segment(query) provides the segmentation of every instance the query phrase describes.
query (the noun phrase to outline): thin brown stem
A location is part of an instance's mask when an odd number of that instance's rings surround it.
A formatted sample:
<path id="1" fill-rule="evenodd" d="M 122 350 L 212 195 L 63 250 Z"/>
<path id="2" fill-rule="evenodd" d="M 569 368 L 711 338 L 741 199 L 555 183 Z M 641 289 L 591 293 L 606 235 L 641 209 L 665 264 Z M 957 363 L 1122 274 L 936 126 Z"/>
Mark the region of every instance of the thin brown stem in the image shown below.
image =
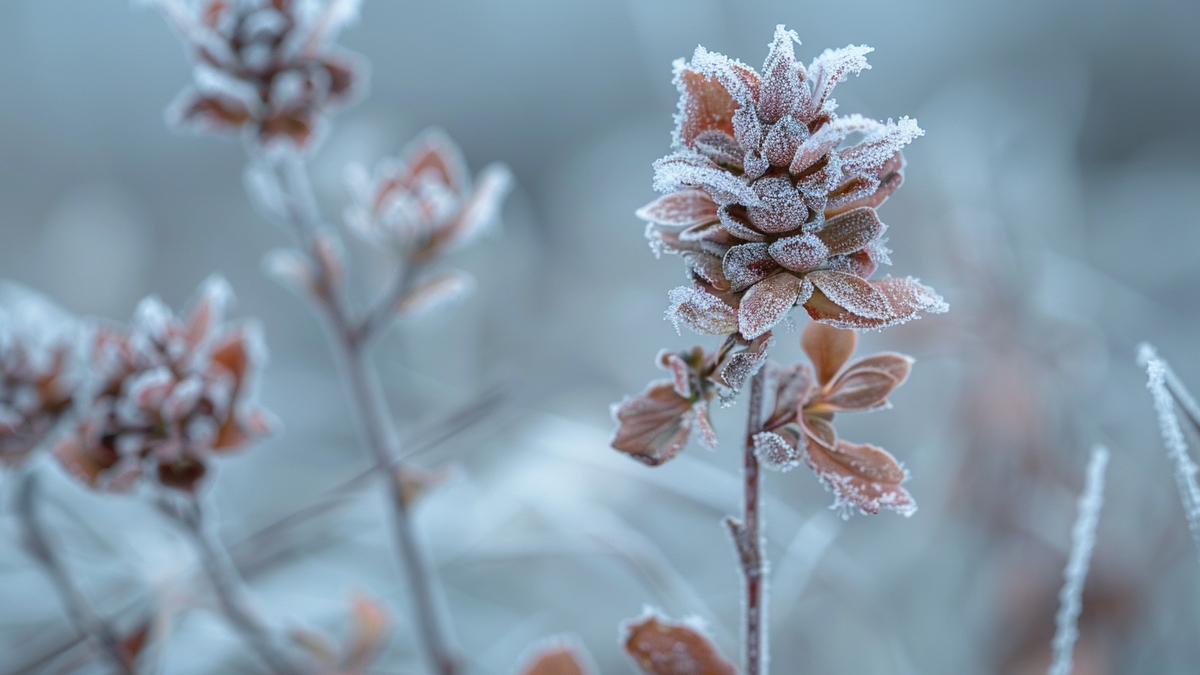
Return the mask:
<path id="1" fill-rule="evenodd" d="M 123 675 L 135 675 L 132 658 L 123 645 L 116 630 L 99 615 L 73 582 L 67 570 L 55 553 L 37 516 L 36 507 L 38 485 L 35 470 L 30 467 L 22 478 L 17 494 L 17 515 L 22 529 L 27 550 L 42 567 L 53 584 L 74 626 L 79 632 L 99 646 L 102 654 L 115 671 Z"/>
<path id="2" fill-rule="evenodd" d="M 311 670 L 297 664 L 277 643 L 273 634 L 252 609 L 244 589 L 244 582 L 234 566 L 226 550 L 206 523 L 202 503 L 193 495 L 189 495 L 180 502 L 163 509 L 178 522 L 193 542 L 203 571 L 209 581 L 221 611 L 230 624 L 262 661 L 278 675 L 307 675 Z"/>
<path id="3" fill-rule="evenodd" d="M 378 377 L 370 362 L 371 339 L 386 325 L 395 302 L 406 294 L 415 278 L 417 266 L 406 265 L 393 287 L 373 310 L 360 320 L 355 318 L 342 293 L 324 275 L 320 280 L 321 287 L 314 299 L 320 314 L 325 318 L 332 348 L 340 364 L 365 443 L 372 456 L 375 473 L 384 480 L 391 505 L 393 538 L 406 580 L 422 649 L 430 666 L 437 675 L 456 675 L 460 669 L 460 660 L 450 646 L 451 640 L 440 612 L 439 586 L 422 550 L 400 479 L 398 456 L 399 445 Z M 302 161 L 296 156 L 285 161 L 281 167 L 287 192 L 291 201 L 291 215 L 297 242 L 320 271 L 312 236 L 321 226 L 321 217 Z"/>
<path id="4" fill-rule="evenodd" d="M 743 600 L 744 675 L 765 675 L 767 659 L 767 633 L 765 623 L 766 592 L 765 569 L 766 563 L 762 545 L 761 488 L 760 466 L 754 451 L 754 436 L 762 430 L 766 368 L 761 368 L 751 381 L 743 462 L 743 513 L 740 520 L 728 516 L 726 523 L 732 533 L 739 558 L 744 585 Z"/>

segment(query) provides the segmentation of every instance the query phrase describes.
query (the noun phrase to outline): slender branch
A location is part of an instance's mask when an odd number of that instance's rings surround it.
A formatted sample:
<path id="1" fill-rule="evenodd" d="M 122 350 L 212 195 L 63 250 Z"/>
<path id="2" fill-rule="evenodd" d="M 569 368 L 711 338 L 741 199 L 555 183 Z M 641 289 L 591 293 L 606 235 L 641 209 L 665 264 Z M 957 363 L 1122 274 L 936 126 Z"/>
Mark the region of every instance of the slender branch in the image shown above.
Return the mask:
<path id="1" fill-rule="evenodd" d="M 340 364 L 350 392 L 352 404 L 365 442 L 374 462 L 373 470 L 385 481 L 391 504 L 393 538 L 405 575 L 421 642 L 427 661 L 438 675 L 454 675 L 460 671 L 460 661 L 450 646 L 451 640 L 439 612 L 439 587 L 422 551 L 400 480 L 398 456 L 399 445 L 378 377 L 369 360 L 370 339 L 384 326 L 393 302 L 388 304 L 389 295 L 361 321 L 355 320 L 342 294 L 322 276 L 323 289 L 314 299 L 327 324 L 331 345 Z M 297 242 L 313 261 L 318 262 L 312 236 L 321 226 L 321 217 L 302 161 L 296 156 L 283 161 L 282 170 L 289 199 Z M 403 298 L 415 277 L 416 265 L 409 264 L 398 279 L 390 295 Z"/>
<path id="2" fill-rule="evenodd" d="M 1078 501 L 1078 513 L 1072 532 L 1072 544 L 1067 565 L 1063 572 L 1064 584 L 1059 595 L 1060 607 L 1056 617 L 1056 631 L 1052 642 L 1053 656 L 1048 675 L 1070 675 L 1073 665 L 1073 650 L 1079 635 L 1078 620 L 1082 607 L 1082 593 L 1094 546 L 1099 515 L 1103 502 L 1105 472 L 1109 458 L 1109 451 L 1098 444 L 1092 451 L 1087 468 L 1085 488 Z"/>
<path id="3" fill-rule="evenodd" d="M 136 675 L 131 656 L 123 646 L 116 630 L 98 614 L 72 581 L 68 571 L 56 555 L 43 528 L 37 517 L 35 504 L 39 490 L 35 469 L 29 468 L 21 480 L 17 497 L 17 515 L 23 532 L 25 545 L 28 551 L 40 564 L 52 582 L 73 624 L 79 632 L 99 645 L 104 656 L 116 672 L 126 675 Z"/>
<path id="4" fill-rule="evenodd" d="M 162 509 L 178 522 L 194 543 L 203 571 L 210 583 L 222 613 L 251 649 L 278 675 L 305 675 L 311 671 L 299 665 L 277 644 L 271 632 L 252 609 L 245 592 L 243 581 L 224 547 L 207 525 L 202 504 L 195 495 L 188 495 L 181 504 L 174 503 Z"/>
<path id="5" fill-rule="evenodd" d="M 739 558 L 744 585 L 743 600 L 744 675 L 766 675 L 768 662 L 767 632 L 765 623 L 766 603 L 765 555 L 763 551 L 760 466 L 754 451 L 754 435 L 762 431 L 763 417 L 763 401 L 767 368 L 762 368 L 752 377 L 747 419 L 743 467 L 743 514 L 740 520 L 727 516 L 726 523 L 732 534 Z"/>

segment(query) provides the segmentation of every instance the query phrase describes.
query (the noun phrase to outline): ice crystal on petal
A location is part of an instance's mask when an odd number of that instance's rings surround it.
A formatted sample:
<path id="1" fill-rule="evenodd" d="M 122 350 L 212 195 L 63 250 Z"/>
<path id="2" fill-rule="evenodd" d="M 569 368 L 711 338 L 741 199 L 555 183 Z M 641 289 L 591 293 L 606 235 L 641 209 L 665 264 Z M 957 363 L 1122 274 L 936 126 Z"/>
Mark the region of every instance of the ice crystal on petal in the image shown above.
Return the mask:
<path id="1" fill-rule="evenodd" d="M 831 271 L 817 271 L 807 275 L 815 287 L 834 303 L 856 316 L 871 319 L 883 319 L 888 317 L 894 312 L 886 296 L 869 283 L 854 275 Z"/>
<path id="2" fill-rule="evenodd" d="M 872 208 L 863 207 L 839 215 L 828 220 L 817 235 L 827 246 L 830 255 L 851 253 L 865 247 L 879 238 L 886 228 Z"/>
<path id="3" fill-rule="evenodd" d="M 745 290 L 766 277 L 778 268 L 777 264 L 772 260 L 768 252 L 770 247 L 764 243 L 748 243 L 736 246 L 730 249 L 725 255 L 722 262 L 722 267 L 725 278 L 729 281 L 731 290 L 736 291 Z"/>
<path id="4" fill-rule="evenodd" d="M 799 36 L 793 31 L 788 30 L 782 25 L 778 25 L 767 57 L 763 66 L 762 82 L 759 95 L 759 114 L 765 122 L 775 122 L 792 110 L 801 92 L 801 70 L 798 71 L 794 53 L 794 44 L 800 44 Z"/>
<path id="5" fill-rule="evenodd" d="M 768 250 L 770 257 L 787 269 L 797 272 L 807 272 L 815 269 L 825 262 L 830 252 L 825 243 L 815 235 L 808 233 L 779 239 L 770 245 Z"/>
<path id="6" fill-rule="evenodd" d="M 839 151 L 839 155 L 842 161 L 843 169 L 849 173 L 857 173 L 882 168 L 899 151 L 924 133 L 915 120 L 908 117 L 903 117 L 897 122 L 888 119 L 886 125 L 869 132 L 862 142 Z"/>
<path id="7" fill-rule="evenodd" d="M 637 218 L 662 225 L 683 227 L 708 223 L 718 220 L 716 203 L 702 190 L 690 189 L 664 195 L 636 212 Z"/>
<path id="8" fill-rule="evenodd" d="M 793 443 L 789 443 L 783 436 L 773 432 L 760 432 L 753 437 L 755 455 L 765 467 L 775 471 L 786 472 L 798 467 L 802 461 L 802 456 Z"/>
<path id="9" fill-rule="evenodd" d="M 413 320 L 426 316 L 436 310 L 461 301 L 471 294 L 475 286 L 474 279 L 464 272 L 456 271 L 434 276 L 417 285 L 412 291 L 398 302 L 395 309 L 397 317 L 408 320 Z"/>
<path id="10" fill-rule="evenodd" d="M 681 321 L 700 334 L 725 335 L 737 331 L 737 316 L 735 310 L 719 298 L 701 289 L 685 287 L 678 287 L 669 292 L 671 307 L 667 310 L 666 318 L 672 321 L 678 332 Z"/>
<path id="11" fill-rule="evenodd" d="M 875 50 L 865 45 L 850 45 L 840 49 L 827 49 L 812 61 L 808 69 L 809 76 L 813 83 L 811 114 L 815 115 L 820 113 L 824 107 L 830 93 L 837 83 L 843 81 L 851 74 L 857 74 L 870 67 L 865 56 Z"/>
<path id="12" fill-rule="evenodd" d="M 740 178 L 722 168 L 706 157 L 694 152 L 688 151 L 674 154 L 658 160 L 654 164 L 654 189 L 659 192 L 670 193 L 687 188 L 700 188 L 707 192 L 717 204 L 739 203 L 757 205 L 759 200 L 753 189 Z"/>
<path id="13" fill-rule="evenodd" d="M 683 623 L 672 622 L 653 612 L 648 612 L 637 618 L 626 622 L 621 626 L 621 641 L 625 651 L 643 675 L 737 675 L 737 668 L 722 656 L 711 640 L 696 627 Z"/>

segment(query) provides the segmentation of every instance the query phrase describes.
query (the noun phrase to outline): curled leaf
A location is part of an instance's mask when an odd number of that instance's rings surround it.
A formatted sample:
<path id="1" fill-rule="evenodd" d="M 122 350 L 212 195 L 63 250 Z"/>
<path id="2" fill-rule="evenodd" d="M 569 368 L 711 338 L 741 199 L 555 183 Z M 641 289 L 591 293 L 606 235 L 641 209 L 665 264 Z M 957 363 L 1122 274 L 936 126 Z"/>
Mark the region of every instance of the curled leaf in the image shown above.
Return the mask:
<path id="1" fill-rule="evenodd" d="M 650 384 L 642 394 L 626 399 L 612 407 L 613 418 L 618 425 L 611 443 L 614 449 L 621 451 L 650 466 L 657 466 L 671 459 L 683 449 L 686 444 L 695 415 L 690 401 L 677 393 L 672 382 L 660 381 Z"/>
<path id="2" fill-rule="evenodd" d="M 625 623 L 622 627 L 622 643 L 626 652 L 644 675 L 736 675 L 737 670 L 733 664 L 723 657 L 710 639 L 694 627 L 685 624 L 668 621 L 651 613 Z"/>
<path id="3" fill-rule="evenodd" d="M 910 494 L 900 485 L 908 478 L 907 473 L 891 455 L 882 449 L 868 444 L 854 444 L 840 439 L 832 449 L 812 441 L 806 444 L 805 461 L 825 487 L 834 493 L 836 498 L 833 508 L 841 510 L 847 516 L 851 507 L 867 514 L 876 514 L 882 509 L 890 509 L 905 516 L 911 516 L 916 510 L 916 505 Z"/>

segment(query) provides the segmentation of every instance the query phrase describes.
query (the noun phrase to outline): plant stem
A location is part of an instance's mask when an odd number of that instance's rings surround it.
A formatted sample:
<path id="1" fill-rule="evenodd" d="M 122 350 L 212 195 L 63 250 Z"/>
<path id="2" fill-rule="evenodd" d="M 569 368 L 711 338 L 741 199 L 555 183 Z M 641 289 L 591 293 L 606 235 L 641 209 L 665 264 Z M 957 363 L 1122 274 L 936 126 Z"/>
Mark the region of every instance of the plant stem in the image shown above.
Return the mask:
<path id="1" fill-rule="evenodd" d="M 384 480 L 391 505 L 394 544 L 400 557 L 425 658 L 437 675 L 456 675 L 460 669 L 460 661 L 450 646 L 451 642 L 439 612 L 439 586 L 422 550 L 399 476 L 398 447 L 394 426 L 377 374 L 371 365 L 369 350 L 374 338 L 386 324 L 395 302 L 407 293 L 415 279 L 416 265 L 409 264 L 402 272 L 380 303 L 361 320 L 354 319 L 342 293 L 325 278 L 315 301 L 326 320 L 332 349 L 339 361 L 350 392 L 351 401 L 364 440 L 373 460 L 373 470 Z M 317 262 L 312 235 L 321 225 L 321 219 L 302 160 L 290 157 L 283 166 L 286 189 L 293 204 L 293 218 L 297 241 L 313 262 Z"/>
<path id="2" fill-rule="evenodd" d="M 180 508 L 167 508 L 168 512 L 177 520 L 193 541 L 203 570 L 211 585 L 222 613 L 251 649 L 278 675 L 305 675 L 309 670 L 297 665 L 276 643 L 269 629 L 264 625 L 251 608 L 244 589 L 244 582 L 234 566 L 226 550 L 205 522 L 203 506 L 195 495 L 188 495 Z"/>
<path id="3" fill-rule="evenodd" d="M 766 604 L 765 559 L 762 545 L 761 490 L 760 466 L 754 451 L 754 435 L 762 431 L 763 417 L 763 401 L 766 372 L 765 366 L 751 380 L 743 464 L 743 513 L 741 519 L 727 518 L 726 523 L 732 533 L 739 558 L 744 585 L 743 600 L 744 675 L 765 675 L 767 659 L 767 634 L 764 617 Z"/>
<path id="4" fill-rule="evenodd" d="M 68 572 L 56 555 L 37 517 L 35 504 L 37 497 L 38 485 L 35 470 L 30 467 L 22 478 L 17 494 L 17 514 L 24 536 L 24 542 L 28 551 L 40 564 L 52 582 L 73 624 L 79 632 L 99 645 L 101 652 L 116 672 L 126 675 L 135 675 L 131 657 L 125 649 L 115 630 L 94 609 L 72 581 Z"/>

